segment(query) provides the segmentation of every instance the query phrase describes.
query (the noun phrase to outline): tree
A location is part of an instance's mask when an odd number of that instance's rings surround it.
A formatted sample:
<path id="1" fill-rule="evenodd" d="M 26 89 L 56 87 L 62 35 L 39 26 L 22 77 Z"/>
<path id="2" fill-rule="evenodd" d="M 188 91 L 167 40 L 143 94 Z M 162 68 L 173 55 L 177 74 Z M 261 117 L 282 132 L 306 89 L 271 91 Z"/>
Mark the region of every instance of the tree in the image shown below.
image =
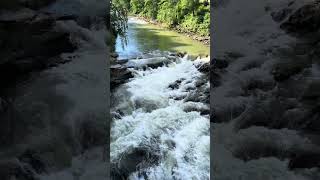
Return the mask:
<path id="1" fill-rule="evenodd" d="M 144 0 L 131 0 L 130 3 L 131 12 L 135 14 L 139 14 L 139 13 L 143 12 L 144 8 L 144 4 L 145 4 Z"/>
<path id="2" fill-rule="evenodd" d="M 126 37 L 128 17 L 129 8 L 130 6 L 127 0 L 114 0 L 111 2 L 110 17 L 110 24 L 111 28 L 110 30 L 113 34 L 114 38 L 110 41 L 113 41 L 113 44 L 115 44 L 115 40 L 117 36 L 119 36 L 124 44 L 126 43 Z"/>
<path id="3" fill-rule="evenodd" d="M 158 18 L 157 17 L 158 9 L 158 0 L 145 0 L 144 9 L 143 14 L 148 17 L 154 19 Z"/>

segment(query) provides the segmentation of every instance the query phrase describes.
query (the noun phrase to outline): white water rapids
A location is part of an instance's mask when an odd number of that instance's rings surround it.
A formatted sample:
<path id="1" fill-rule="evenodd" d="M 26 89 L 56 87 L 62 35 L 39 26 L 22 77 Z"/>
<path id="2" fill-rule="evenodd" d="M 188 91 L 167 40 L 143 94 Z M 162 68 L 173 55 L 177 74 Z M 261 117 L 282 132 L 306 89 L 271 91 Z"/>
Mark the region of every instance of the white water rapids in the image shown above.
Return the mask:
<path id="1" fill-rule="evenodd" d="M 158 163 L 154 163 L 143 169 L 145 175 L 142 177 L 140 172 L 135 172 L 130 175 L 129 179 L 134 180 L 141 180 L 146 178 L 154 180 L 160 180 L 164 179 L 168 180 L 175 179 L 187 180 L 191 179 L 204 180 L 209 179 L 210 165 L 210 134 L 209 129 L 210 125 L 208 116 L 201 116 L 199 111 L 186 111 L 186 109 L 191 107 L 200 108 L 210 108 L 202 102 L 185 102 L 184 97 L 191 93 L 192 89 L 196 89 L 196 82 L 202 75 L 194 65 L 200 63 L 205 59 L 199 59 L 195 61 L 191 61 L 184 57 L 166 66 L 159 67 L 155 69 L 142 70 L 142 69 L 137 70 L 131 69 L 135 75 L 130 81 L 121 87 L 114 93 L 116 98 L 119 102 L 115 109 L 121 109 L 123 114 L 120 119 L 114 119 L 111 130 L 111 162 L 115 162 L 120 161 L 123 156 L 135 149 L 146 149 L 160 157 Z M 169 88 L 169 85 L 180 80 L 181 82 L 178 88 Z M 121 101 L 120 95 L 125 91 L 127 96 Z M 204 86 L 209 87 L 209 81 Z"/>

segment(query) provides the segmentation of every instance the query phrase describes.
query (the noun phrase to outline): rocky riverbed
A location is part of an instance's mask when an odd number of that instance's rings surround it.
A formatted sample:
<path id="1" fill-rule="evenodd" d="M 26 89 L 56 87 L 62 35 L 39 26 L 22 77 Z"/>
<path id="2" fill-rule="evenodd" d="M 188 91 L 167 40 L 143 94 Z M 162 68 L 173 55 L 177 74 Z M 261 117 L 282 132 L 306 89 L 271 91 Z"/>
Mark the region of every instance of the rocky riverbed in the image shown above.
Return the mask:
<path id="1" fill-rule="evenodd" d="M 183 54 L 160 52 L 151 52 L 139 58 L 130 59 L 125 61 L 119 59 L 118 64 L 111 66 L 111 75 L 117 85 L 112 89 L 111 105 L 112 116 L 111 137 L 111 168 L 112 179 L 205 179 L 209 179 L 210 174 L 209 159 L 209 144 L 210 140 L 209 129 L 209 92 L 210 87 L 209 83 L 208 62 L 209 58 L 198 59 L 193 61 Z"/>
<path id="2" fill-rule="evenodd" d="M 285 0 L 277 1 L 270 0 L 266 1 L 235 1 L 231 0 L 213 4 L 215 37 L 213 63 L 211 70 L 211 106 L 212 110 L 211 119 L 212 130 L 211 136 L 212 174 L 216 180 L 229 179 L 299 179 L 314 180 L 320 178 L 319 164 L 320 152 L 320 135 L 319 92 L 320 78 L 319 53 L 320 7 L 318 1 L 289 1 Z"/>

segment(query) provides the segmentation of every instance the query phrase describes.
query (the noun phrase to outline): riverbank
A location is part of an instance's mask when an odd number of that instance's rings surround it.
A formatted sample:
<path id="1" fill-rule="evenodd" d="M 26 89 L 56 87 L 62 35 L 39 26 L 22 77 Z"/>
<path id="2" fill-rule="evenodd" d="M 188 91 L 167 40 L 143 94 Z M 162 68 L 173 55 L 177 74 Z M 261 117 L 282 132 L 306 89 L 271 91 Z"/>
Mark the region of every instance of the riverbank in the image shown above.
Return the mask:
<path id="1" fill-rule="evenodd" d="M 202 36 L 192 32 L 185 30 L 184 29 L 180 27 L 168 28 L 169 27 L 165 24 L 152 19 L 141 16 L 133 15 L 130 16 L 136 18 L 137 18 L 141 20 L 145 21 L 149 23 L 165 29 L 177 32 L 181 34 L 194 40 L 198 41 L 207 46 L 210 46 L 210 36 Z"/>

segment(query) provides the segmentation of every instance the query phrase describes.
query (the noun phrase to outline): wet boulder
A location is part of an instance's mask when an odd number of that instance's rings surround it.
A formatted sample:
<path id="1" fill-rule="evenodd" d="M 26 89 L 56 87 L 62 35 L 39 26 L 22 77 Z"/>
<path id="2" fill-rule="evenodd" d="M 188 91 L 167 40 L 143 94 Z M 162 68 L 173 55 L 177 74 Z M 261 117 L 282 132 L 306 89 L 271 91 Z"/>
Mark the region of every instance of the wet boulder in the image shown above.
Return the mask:
<path id="1" fill-rule="evenodd" d="M 263 100 L 258 100 L 247 107 L 247 108 L 237 119 L 235 123 L 236 130 L 237 129 L 244 129 L 248 128 L 252 126 L 260 126 L 274 128 L 279 128 L 280 120 L 281 116 L 278 116 L 282 114 L 283 114 L 286 109 L 286 107 L 283 102 L 278 99 L 274 98 L 269 98 L 271 99 Z"/>
<path id="2" fill-rule="evenodd" d="M 115 58 L 115 59 L 119 57 L 120 56 L 116 53 L 114 52 L 110 54 L 110 57 Z"/>
<path id="3" fill-rule="evenodd" d="M 181 86 L 179 85 L 183 82 L 182 81 L 186 80 L 183 78 L 181 79 L 179 79 L 174 82 L 170 84 L 169 84 L 168 88 L 173 89 L 177 89 Z"/>
<path id="4" fill-rule="evenodd" d="M 282 127 L 292 129 L 299 129 L 303 128 L 304 124 L 308 121 L 307 120 L 308 117 L 310 112 L 306 109 L 298 108 L 292 108 L 294 109 L 290 109 L 284 112 L 281 119 L 280 118 L 279 126 Z"/>
<path id="5" fill-rule="evenodd" d="M 105 128 L 104 124 L 100 124 L 97 120 L 93 121 L 92 121 L 87 120 L 80 123 L 79 131 L 80 131 L 79 135 L 82 151 L 84 151 L 92 148 L 97 146 L 105 144 L 105 139 L 101 137 L 106 137 L 107 135 L 105 132 Z M 86 118 L 90 119 L 90 117 L 88 117 Z"/>
<path id="6" fill-rule="evenodd" d="M 306 89 L 307 90 L 303 93 L 302 98 L 305 100 L 311 100 L 318 101 L 320 97 L 320 80 L 318 79 L 314 79 L 308 86 Z"/>
<path id="7" fill-rule="evenodd" d="M 195 92 L 192 92 L 187 95 L 184 100 L 184 102 L 200 102 L 205 104 L 209 104 L 210 102 L 210 97 L 208 96 L 210 96 L 209 92 L 210 94 L 209 90 L 207 91 L 196 90 Z"/>
<path id="8" fill-rule="evenodd" d="M 285 60 L 281 61 L 274 65 L 271 72 L 275 80 L 279 82 L 284 81 L 295 75 L 300 73 L 301 72 L 306 68 L 311 66 L 310 59 L 309 59 L 305 57 L 298 57 L 298 56 L 289 60 Z"/>
<path id="9" fill-rule="evenodd" d="M 112 90 L 121 84 L 126 83 L 129 79 L 134 77 L 132 73 L 124 66 L 118 65 L 114 65 L 110 67 L 111 75 L 110 86 Z"/>
<path id="10" fill-rule="evenodd" d="M 314 3 L 308 4 L 303 6 L 293 13 L 286 21 L 282 23 L 280 27 L 289 33 L 291 33 L 299 35 L 303 35 L 306 33 L 310 33 L 318 31 L 320 28 L 320 4 L 315 2 Z"/>
<path id="11" fill-rule="evenodd" d="M 236 147 L 233 151 L 233 155 L 238 158 L 245 161 L 248 161 L 265 157 L 276 157 L 281 158 L 285 157 L 284 150 L 276 146 L 273 143 L 260 141 L 256 139 L 249 139 L 249 138 L 246 140 L 242 140 Z"/>
<path id="12" fill-rule="evenodd" d="M 319 102 L 311 108 L 311 112 L 307 118 L 306 117 L 305 127 L 304 125 L 304 130 L 312 132 L 320 132 L 320 104 Z"/>
<path id="13" fill-rule="evenodd" d="M 10 180 L 14 179 L 23 180 L 36 180 L 39 178 L 36 178 L 35 174 L 30 166 L 27 165 L 20 162 L 16 159 L 11 159 L 7 160 L 2 160 L 0 163 L 0 179 L 3 180 Z"/>
<path id="14" fill-rule="evenodd" d="M 272 12 L 271 15 L 272 19 L 276 22 L 280 22 L 284 20 L 284 19 L 288 17 L 288 16 L 293 10 L 289 8 L 285 8 L 278 11 Z"/>
<path id="15" fill-rule="evenodd" d="M 151 99 L 145 98 L 139 98 L 135 99 L 133 104 L 135 108 L 135 109 L 139 109 L 140 108 L 144 110 L 146 112 L 152 112 L 152 111 L 157 109 L 158 108 L 163 106 L 163 104 L 158 102 Z"/>
<path id="16" fill-rule="evenodd" d="M 196 66 L 198 70 L 199 71 L 203 73 L 210 73 L 210 71 L 211 67 L 210 62 L 206 62 L 201 64 L 197 66 Z"/>
<path id="17" fill-rule="evenodd" d="M 320 168 L 320 153 L 303 153 L 301 154 L 297 154 L 291 158 L 289 163 L 288 166 L 290 170 L 297 169 L 306 168 L 308 169 L 316 167 Z"/>
<path id="18" fill-rule="evenodd" d="M 47 142 L 40 142 L 35 146 L 30 148 L 33 153 L 31 157 L 27 149 L 20 157 L 22 161 L 24 157 L 24 161 L 29 162 L 35 169 L 36 170 L 40 172 L 49 172 L 52 170 L 61 170 L 66 168 L 71 167 L 72 163 L 73 153 L 78 152 L 72 148 L 72 142 L 62 142 L 67 139 L 70 141 L 72 141 L 71 137 L 66 137 L 60 136 L 62 137 L 56 137 L 61 139 L 54 139 L 54 137 Z"/>
<path id="19" fill-rule="evenodd" d="M 222 60 L 226 60 L 228 62 L 232 62 L 240 58 L 246 57 L 245 56 L 242 52 L 236 51 L 228 51 L 226 52 L 225 52 L 223 56 L 216 59 L 218 60 L 218 59 Z"/>
<path id="20" fill-rule="evenodd" d="M 209 87 L 209 77 L 206 75 L 201 75 L 200 77 L 196 79 L 195 84 L 195 85 L 197 88 L 206 86 L 207 82 Z"/>
<path id="21" fill-rule="evenodd" d="M 25 7 L 27 7 L 33 9 L 39 9 L 43 7 L 45 7 L 57 1 L 55 0 L 20 0 L 20 3 Z"/>
<path id="22" fill-rule="evenodd" d="M 114 179 L 127 179 L 130 175 L 131 173 L 142 170 L 151 166 L 155 164 L 159 161 L 160 157 L 156 152 L 151 152 L 150 150 L 142 148 L 136 148 L 123 155 L 119 162 L 117 163 L 112 164 L 111 173 L 111 177 Z"/>
<path id="23" fill-rule="evenodd" d="M 187 103 L 186 103 L 183 110 L 186 112 L 191 112 L 193 111 L 200 112 L 201 115 L 206 115 L 210 114 L 210 110 L 209 106 L 202 104 L 189 102 Z"/>
<path id="24" fill-rule="evenodd" d="M 28 164 L 32 167 L 35 172 L 39 174 L 42 173 L 46 172 L 46 164 L 42 158 L 39 154 L 39 152 L 37 152 L 31 149 L 28 149 L 21 155 L 17 158 L 22 162 Z"/>
<path id="25" fill-rule="evenodd" d="M 127 62 L 126 65 L 129 68 L 141 69 L 141 68 L 145 69 L 149 67 L 154 69 L 162 66 L 165 65 L 166 65 L 173 61 L 172 60 L 166 57 L 151 57 L 153 58 L 137 59 L 132 59 Z"/>
<path id="26" fill-rule="evenodd" d="M 20 10 L 23 12 L 17 12 L 7 16 L 0 17 L 0 35 L 2 39 L 0 57 L 0 74 L 2 79 L 11 78 L 31 72 L 41 70 L 49 67 L 52 62 L 53 58 L 58 56 L 62 53 L 73 52 L 77 47 L 71 42 L 69 33 L 57 31 L 55 28 L 55 17 L 46 14 L 36 13 L 30 10 Z"/>
<path id="27" fill-rule="evenodd" d="M 271 81 L 256 80 L 253 80 L 249 81 L 247 85 L 245 86 L 247 87 L 244 87 L 246 93 L 248 93 L 247 95 L 251 94 L 252 91 L 257 90 L 268 91 L 274 88 L 275 84 L 275 83 Z"/>
<path id="28" fill-rule="evenodd" d="M 178 52 L 177 54 L 176 52 L 176 56 L 180 57 L 181 58 L 182 58 L 188 53 L 184 52 Z"/>
<path id="29" fill-rule="evenodd" d="M 234 138 L 234 144 L 230 150 L 231 150 L 236 157 L 246 161 L 257 159 L 265 157 L 275 157 L 282 160 L 292 158 L 294 154 L 300 155 L 305 154 L 313 154 L 319 150 L 319 146 L 310 143 L 305 137 L 301 137 L 297 132 L 293 130 L 283 129 L 278 130 L 261 127 L 254 126 L 247 129 L 244 129 L 238 132 Z"/>
<path id="30" fill-rule="evenodd" d="M 212 113 L 211 117 L 213 118 L 213 121 L 217 123 L 228 122 L 238 117 L 246 110 L 246 106 L 240 103 L 226 103 L 222 105 L 217 105 L 213 103 L 212 103 L 211 107 L 212 107 L 211 113 Z"/>
<path id="31" fill-rule="evenodd" d="M 228 67 L 229 63 L 227 60 L 223 59 L 214 58 L 212 61 L 213 67 L 219 69 L 223 69 Z"/>

